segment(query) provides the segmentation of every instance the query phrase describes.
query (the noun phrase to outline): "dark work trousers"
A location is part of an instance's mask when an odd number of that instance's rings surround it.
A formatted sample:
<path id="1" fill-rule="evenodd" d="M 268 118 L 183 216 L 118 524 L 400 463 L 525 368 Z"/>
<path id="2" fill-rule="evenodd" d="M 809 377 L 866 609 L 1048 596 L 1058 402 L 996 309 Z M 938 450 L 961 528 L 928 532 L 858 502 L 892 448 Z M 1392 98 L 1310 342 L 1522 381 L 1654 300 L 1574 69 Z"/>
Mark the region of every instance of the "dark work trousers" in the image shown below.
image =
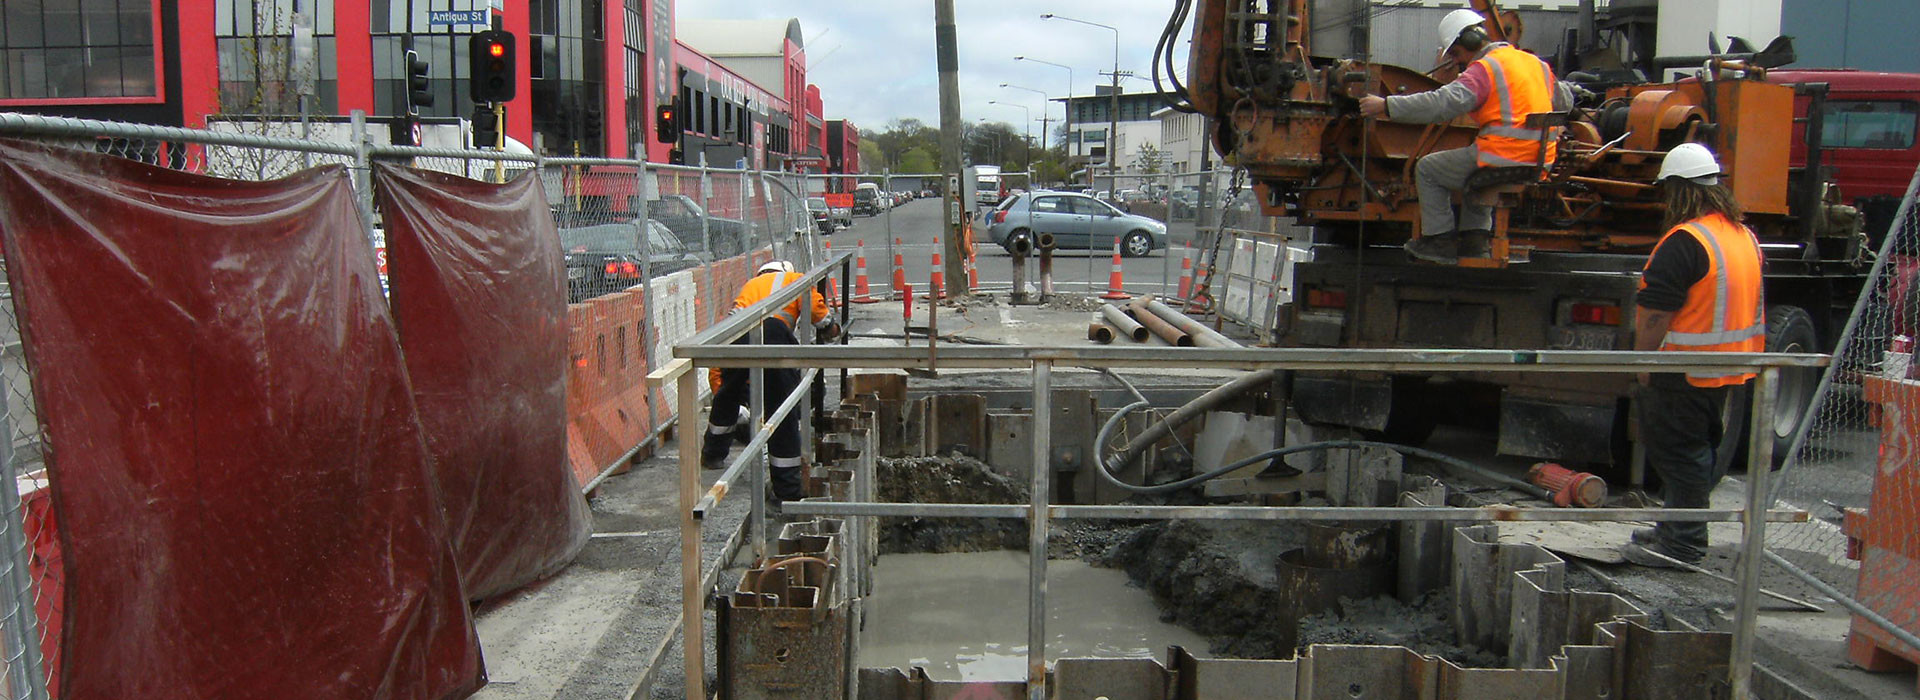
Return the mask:
<path id="1" fill-rule="evenodd" d="M 1719 453 L 1723 436 L 1723 416 L 1729 395 L 1740 386 L 1705 388 L 1689 385 L 1681 374 L 1653 374 L 1648 387 L 1638 395 L 1646 459 L 1662 481 L 1662 496 L 1666 508 L 1708 508 L 1711 492 L 1724 475 Z M 1709 543 L 1706 522 L 1659 522 L 1656 527 L 1656 539 L 1672 556 L 1691 562 L 1703 556 Z"/>
<path id="2" fill-rule="evenodd" d="M 799 491 L 802 445 L 797 409 L 776 425 L 768 443 L 772 479 L 775 492 L 783 498 L 794 498 Z M 721 371 L 721 384 L 714 397 L 710 414 L 710 424 L 716 427 L 732 426 L 750 400 L 751 370 L 746 368 L 728 368 Z M 764 410 L 771 414 L 798 385 L 802 371 L 794 368 L 763 368 L 763 375 L 766 385 L 763 389 Z M 780 319 L 770 318 L 763 321 L 763 345 L 798 345 L 797 339 L 787 324 Z M 744 345 L 751 343 L 750 336 L 742 336 L 733 344 Z"/>

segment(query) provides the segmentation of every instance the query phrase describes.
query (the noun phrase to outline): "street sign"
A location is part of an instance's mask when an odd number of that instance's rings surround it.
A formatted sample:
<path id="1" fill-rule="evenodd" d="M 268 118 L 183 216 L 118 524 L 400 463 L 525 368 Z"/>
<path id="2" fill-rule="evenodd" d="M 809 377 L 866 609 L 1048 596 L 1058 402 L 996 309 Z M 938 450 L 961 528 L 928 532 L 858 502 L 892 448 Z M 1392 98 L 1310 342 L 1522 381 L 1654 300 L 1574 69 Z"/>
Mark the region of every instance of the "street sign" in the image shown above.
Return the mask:
<path id="1" fill-rule="evenodd" d="M 453 11 L 429 11 L 429 24 L 433 26 L 447 26 L 477 24 L 484 25 L 489 23 L 488 10 L 455 10 Z"/>

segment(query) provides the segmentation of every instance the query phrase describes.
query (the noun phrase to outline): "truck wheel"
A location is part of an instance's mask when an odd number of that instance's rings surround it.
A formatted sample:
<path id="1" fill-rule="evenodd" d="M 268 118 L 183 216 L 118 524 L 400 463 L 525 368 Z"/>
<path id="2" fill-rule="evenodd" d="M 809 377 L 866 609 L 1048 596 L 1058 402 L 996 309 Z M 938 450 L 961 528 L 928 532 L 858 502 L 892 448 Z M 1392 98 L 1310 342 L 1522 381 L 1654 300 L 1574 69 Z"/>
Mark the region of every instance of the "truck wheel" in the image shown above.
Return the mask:
<path id="1" fill-rule="evenodd" d="M 1821 375 L 1818 368 L 1790 368 L 1781 370 L 1772 422 L 1772 468 L 1777 469 L 1785 463 L 1795 434 L 1814 414 L 1816 408 L 1810 405 Z M 1811 353 L 1820 351 L 1811 315 L 1802 308 L 1788 305 L 1775 305 L 1767 308 L 1767 333 L 1765 351 L 1783 353 Z M 1752 399 L 1750 392 L 1736 392 L 1733 406 L 1729 406 L 1720 449 L 1719 471 L 1724 474 L 1730 466 L 1749 463 L 1749 443 L 1746 438 Z"/>

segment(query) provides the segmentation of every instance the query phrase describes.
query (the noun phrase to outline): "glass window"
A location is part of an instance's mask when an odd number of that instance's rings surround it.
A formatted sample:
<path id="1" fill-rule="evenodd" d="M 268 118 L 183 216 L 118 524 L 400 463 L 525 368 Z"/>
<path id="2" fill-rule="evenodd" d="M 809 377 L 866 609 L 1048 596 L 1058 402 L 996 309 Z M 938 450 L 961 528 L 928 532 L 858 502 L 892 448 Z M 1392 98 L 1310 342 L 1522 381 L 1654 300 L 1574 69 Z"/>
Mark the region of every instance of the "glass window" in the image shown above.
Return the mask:
<path id="1" fill-rule="evenodd" d="M 1920 106 L 1913 102 L 1886 100 L 1868 101 L 1834 101 L 1827 104 L 1822 134 L 1824 147 L 1891 149 L 1909 149 L 1915 144 L 1916 120 L 1920 115 Z"/>
<path id="2" fill-rule="evenodd" d="M 1041 197 L 1035 199 L 1031 207 L 1033 213 L 1072 213 L 1072 206 L 1060 197 Z"/>
<path id="3" fill-rule="evenodd" d="M 1074 197 L 1069 200 L 1075 214 L 1102 216 L 1112 214 L 1115 210 L 1106 204 L 1090 198 Z"/>
<path id="4" fill-rule="evenodd" d="M 154 69 L 156 48 L 152 38 L 153 5 L 150 0 L 3 0 L 0 9 L 0 99 L 116 97 L 157 97 Z"/>

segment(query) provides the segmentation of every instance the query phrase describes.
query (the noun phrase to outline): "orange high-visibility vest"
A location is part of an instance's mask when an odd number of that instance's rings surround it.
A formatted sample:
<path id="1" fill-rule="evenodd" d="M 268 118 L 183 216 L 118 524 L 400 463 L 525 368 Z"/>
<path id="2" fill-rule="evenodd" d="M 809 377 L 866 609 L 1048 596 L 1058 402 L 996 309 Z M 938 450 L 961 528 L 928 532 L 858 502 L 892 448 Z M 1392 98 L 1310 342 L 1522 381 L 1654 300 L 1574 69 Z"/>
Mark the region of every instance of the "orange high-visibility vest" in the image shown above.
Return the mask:
<path id="1" fill-rule="evenodd" d="M 1662 351 L 1764 352 L 1766 331 L 1762 287 L 1762 254 L 1751 230 L 1716 213 L 1686 222 L 1668 231 L 1660 241 L 1682 232 L 1695 238 L 1708 255 L 1708 272 L 1689 288 L 1685 303 L 1674 318 L 1661 347 Z M 1686 380 L 1692 385 L 1705 388 L 1742 384 L 1754 377 L 1754 373 L 1706 373 L 1689 373 Z"/>
<path id="2" fill-rule="evenodd" d="M 1556 79 L 1551 69 L 1538 57 L 1511 46 L 1493 48 L 1477 61 L 1492 78 L 1492 90 L 1488 97 L 1471 115 L 1480 127 L 1476 141 L 1479 167 L 1509 167 L 1553 164 L 1557 155 L 1557 126 L 1548 130 L 1544 162 L 1540 158 L 1540 130 L 1524 128 L 1524 123 L 1528 115 L 1553 112 L 1552 101 Z"/>
<path id="3" fill-rule="evenodd" d="M 756 275 L 744 285 L 734 301 L 733 310 L 744 309 L 772 295 L 775 291 L 801 279 L 805 276 L 798 272 L 770 273 Z M 789 328 L 794 328 L 806 308 L 806 303 L 810 301 L 811 311 L 810 322 L 817 323 L 829 316 L 829 310 L 819 292 L 815 290 L 802 295 L 776 313 L 775 317 L 786 323 Z M 721 384 L 721 369 L 710 367 L 709 374 L 710 388 L 717 393 Z"/>

